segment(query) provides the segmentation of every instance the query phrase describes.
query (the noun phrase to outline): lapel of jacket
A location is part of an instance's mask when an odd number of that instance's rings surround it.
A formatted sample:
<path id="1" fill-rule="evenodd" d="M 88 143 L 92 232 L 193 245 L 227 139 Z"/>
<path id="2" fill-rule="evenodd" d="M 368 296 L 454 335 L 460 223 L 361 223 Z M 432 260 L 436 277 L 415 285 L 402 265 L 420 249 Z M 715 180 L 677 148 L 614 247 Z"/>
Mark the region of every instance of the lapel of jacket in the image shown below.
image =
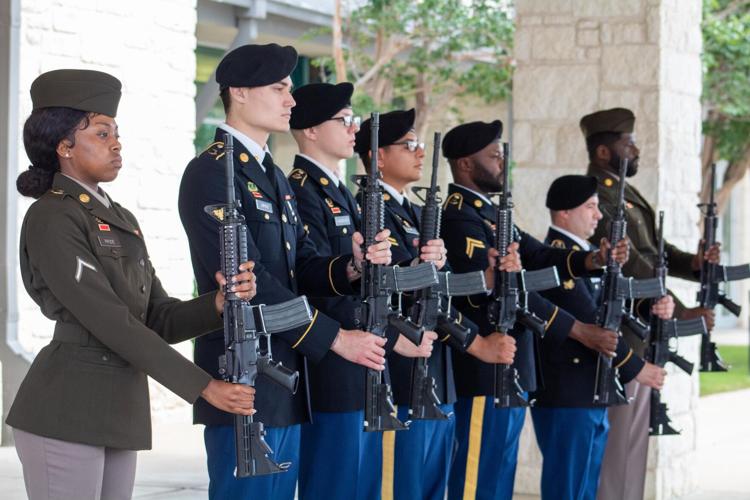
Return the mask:
<path id="1" fill-rule="evenodd" d="M 243 189 L 247 189 L 253 197 L 252 192 L 257 189 L 264 194 L 278 206 L 279 202 L 277 192 L 273 187 L 267 175 L 261 166 L 263 158 L 257 159 L 246 149 L 242 142 L 235 138 L 233 142 L 234 148 L 234 165 L 238 180 L 242 181 Z M 223 139 L 225 131 L 217 127 L 215 140 L 223 143 Z M 277 183 L 280 169 L 277 166 L 275 170 Z M 221 155 L 225 154 L 225 150 L 217 156 L 217 160 L 223 160 Z"/>
<path id="2" fill-rule="evenodd" d="M 60 190 L 76 199 L 85 208 L 98 220 L 117 227 L 127 232 L 141 237 L 139 231 L 131 224 L 118 215 L 114 209 L 105 207 L 98 199 L 93 196 L 82 186 L 73 180 L 58 172 L 54 176 L 52 189 L 56 189 Z"/>

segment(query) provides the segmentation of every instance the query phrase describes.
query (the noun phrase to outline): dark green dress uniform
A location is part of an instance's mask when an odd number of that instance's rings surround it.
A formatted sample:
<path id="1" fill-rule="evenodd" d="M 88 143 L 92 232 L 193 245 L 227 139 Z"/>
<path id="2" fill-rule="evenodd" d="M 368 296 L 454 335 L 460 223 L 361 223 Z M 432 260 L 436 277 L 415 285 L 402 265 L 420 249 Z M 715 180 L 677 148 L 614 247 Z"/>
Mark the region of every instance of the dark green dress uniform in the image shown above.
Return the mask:
<path id="1" fill-rule="evenodd" d="M 45 315 L 56 322 L 53 340 L 37 356 L 20 388 L 7 419 L 8 425 L 41 436 L 90 445 L 136 450 L 151 448 L 150 408 L 147 376 L 151 377 L 190 403 L 195 402 L 212 377 L 165 343 L 175 343 L 221 328 L 222 321 L 215 307 L 215 293 L 209 293 L 187 302 L 168 297 L 154 271 L 137 221 L 131 213 L 115 202 L 108 209 L 77 182 L 57 172 L 52 188 L 29 208 L 21 230 L 20 263 L 24 286 Z"/>
<path id="2" fill-rule="evenodd" d="M 650 389 L 633 381 L 625 386 L 627 394 L 635 399 L 629 405 L 609 408 L 609 417 L 611 426 L 602 467 L 598 499 L 632 500 L 642 498 L 644 489 L 648 448 Z M 630 258 L 623 268 L 624 275 L 636 278 L 653 278 L 657 252 L 656 220 L 653 208 L 635 188 L 626 182 L 625 189 L 627 236 L 630 242 Z M 606 236 L 616 209 L 618 194 L 618 181 L 614 174 L 589 164 L 587 174 L 597 178 L 598 186 L 599 207 L 603 215 L 592 240 L 596 241 Z M 604 131 L 619 134 L 634 132 L 635 115 L 622 107 L 593 113 L 582 118 L 580 123 L 584 136 L 588 138 Z M 687 280 L 698 280 L 691 268 L 692 254 L 681 251 L 672 245 L 665 244 L 670 274 Z M 640 355 L 644 353 L 646 345 L 623 325 L 622 332 L 627 343 Z M 675 312 L 678 317 L 683 306 L 676 300 Z M 637 309 L 641 314 L 649 308 L 639 304 Z"/>
<path id="3" fill-rule="evenodd" d="M 448 491 L 448 499 L 461 499 L 468 490 L 472 490 L 477 498 L 511 498 L 512 494 L 519 438 L 525 414 L 522 408 L 496 409 L 493 402 L 494 367 L 468 355 L 457 353 L 453 358 L 458 399 L 456 406 L 458 452 L 452 467 Z M 458 273 L 482 270 L 488 266 L 487 252 L 494 244 L 495 207 L 478 195 L 458 184 L 451 184 L 444 207 L 441 232 L 448 252 L 448 259 L 453 270 Z M 553 249 L 544 245 L 530 235 L 516 228 L 522 264 L 525 269 L 532 270 L 552 266 L 557 267 L 560 279 L 565 280 L 588 275 L 585 266 L 587 252 Z M 531 332 L 517 326 L 510 334 L 517 340 L 517 349 L 514 364 L 519 373 L 522 387 L 530 392 L 538 388 L 536 340 Z M 529 309 L 542 319 L 548 321 L 545 336 L 560 342 L 567 337 L 574 321 L 573 316 L 534 293 L 529 293 Z M 453 302 L 461 312 L 478 325 L 480 335 L 488 335 L 492 330 L 487 317 L 487 296 L 474 296 Z"/>

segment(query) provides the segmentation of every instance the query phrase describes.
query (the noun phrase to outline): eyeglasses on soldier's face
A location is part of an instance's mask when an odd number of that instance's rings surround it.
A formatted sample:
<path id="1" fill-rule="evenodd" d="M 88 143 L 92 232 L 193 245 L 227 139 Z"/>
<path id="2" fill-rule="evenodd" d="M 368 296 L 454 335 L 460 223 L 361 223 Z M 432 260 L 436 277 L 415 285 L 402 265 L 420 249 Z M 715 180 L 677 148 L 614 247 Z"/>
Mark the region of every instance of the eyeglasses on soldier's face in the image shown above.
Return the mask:
<path id="1" fill-rule="evenodd" d="M 326 120 L 329 121 L 339 121 L 346 127 L 344 128 L 349 128 L 353 126 L 359 127 L 361 123 L 361 117 L 352 115 L 346 115 L 344 116 L 336 117 Z"/>
<path id="2" fill-rule="evenodd" d="M 418 148 L 423 151 L 425 150 L 425 143 L 414 140 L 405 141 L 393 143 L 390 145 L 405 145 L 407 149 L 411 152 L 415 152 Z"/>

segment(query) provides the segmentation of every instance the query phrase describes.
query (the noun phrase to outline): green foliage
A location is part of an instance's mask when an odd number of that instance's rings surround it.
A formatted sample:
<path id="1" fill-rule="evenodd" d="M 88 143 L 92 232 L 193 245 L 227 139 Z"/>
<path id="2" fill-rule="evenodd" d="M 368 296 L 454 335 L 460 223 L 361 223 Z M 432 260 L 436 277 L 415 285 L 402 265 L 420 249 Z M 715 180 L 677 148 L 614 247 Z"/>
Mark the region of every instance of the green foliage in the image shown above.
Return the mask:
<path id="1" fill-rule="evenodd" d="M 750 58 L 750 1 L 722 0 L 704 0 L 703 40 L 704 44 L 703 64 L 704 70 L 704 89 L 703 98 L 704 108 L 708 111 L 703 133 L 716 138 L 720 156 L 731 162 L 739 160 L 745 153 L 750 142 Z"/>
<path id="2" fill-rule="evenodd" d="M 511 90 L 512 67 L 510 54 L 514 29 L 508 0 L 370 0 L 352 12 L 344 21 L 342 27 L 349 80 L 361 83 L 353 100 L 359 113 L 367 113 L 377 105 L 395 106 L 410 103 L 419 95 L 433 103 L 451 99 L 456 96 L 476 96 L 489 103 L 506 98 Z M 382 65 L 376 75 L 370 78 L 362 78 L 376 64 Z M 327 58 L 321 62 L 332 72 L 332 60 Z M 395 53 L 394 57 L 383 56 Z"/>
<path id="3" fill-rule="evenodd" d="M 725 362 L 731 366 L 729 372 L 720 372 L 700 373 L 700 396 L 704 396 L 717 393 L 733 391 L 750 388 L 750 374 L 748 364 L 749 351 L 748 346 L 719 346 L 720 353 Z"/>

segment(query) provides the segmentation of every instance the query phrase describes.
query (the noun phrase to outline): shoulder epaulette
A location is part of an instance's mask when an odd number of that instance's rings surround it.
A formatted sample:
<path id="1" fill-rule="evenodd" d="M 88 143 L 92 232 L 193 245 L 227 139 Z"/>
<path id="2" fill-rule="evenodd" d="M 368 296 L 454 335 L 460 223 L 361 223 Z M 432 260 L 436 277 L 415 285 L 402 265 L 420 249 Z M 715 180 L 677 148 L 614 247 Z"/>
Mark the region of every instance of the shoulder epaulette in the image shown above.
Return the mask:
<path id="1" fill-rule="evenodd" d="M 445 211 L 449 206 L 453 206 L 460 210 L 461 210 L 463 203 L 463 195 L 460 193 L 454 193 L 448 197 L 444 203 L 443 208 Z"/>
<path id="2" fill-rule="evenodd" d="M 306 172 L 302 169 L 296 168 L 290 173 L 289 177 L 290 181 L 295 181 L 299 183 L 300 187 L 304 187 L 303 186 L 308 176 Z"/>

